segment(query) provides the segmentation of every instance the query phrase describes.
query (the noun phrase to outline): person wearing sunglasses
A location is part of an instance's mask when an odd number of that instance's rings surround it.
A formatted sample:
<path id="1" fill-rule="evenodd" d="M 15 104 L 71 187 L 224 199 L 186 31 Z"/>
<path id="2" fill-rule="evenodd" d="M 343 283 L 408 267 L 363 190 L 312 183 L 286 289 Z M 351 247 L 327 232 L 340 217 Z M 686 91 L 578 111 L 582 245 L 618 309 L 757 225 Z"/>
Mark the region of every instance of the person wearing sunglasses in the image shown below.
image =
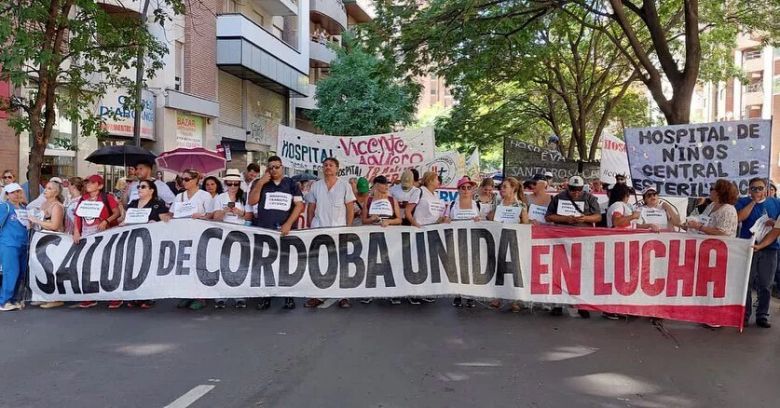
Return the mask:
<path id="1" fill-rule="evenodd" d="M 445 217 L 454 222 L 473 221 L 479 221 L 482 219 L 481 214 L 481 206 L 479 202 L 474 200 L 474 194 L 477 184 L 471 180 L 468 176 L 464 176 L 457 182 L 458 198 L 449 204 Z M 459 308 L 464 306 L 461 296 L 456 296 L 453 301 L 453 306 Z M 475 308 L 475 301 L 470 298 L 466 299 L 465 307 L 470 308 Z"/>
<path id="2" fill-rule="evenodd" d="M 277 156 L 270 156 L 267 161 L 266 173 L 255 182 L 249 195 L 248 204 L 256 207 L 254 216 L 253 225 L 263 228 L 272 229 L 280 232 L 283 237 L 291 231 L 296 228 L 297 221 L 304 208 L 302 193 L 297 183 L 289 177 L 285 177 L 281 158 Z M 339 180 L 337 185 L 333 187 L 333 191 L 340 187 L 348 190 L 342 190 L 337 197 L 344 197 L 346 202 L 349 197 L 354 201 L 351 187 Z M 257 306 L 258 310 L 264 310 L 270 308 L 272 298 L 262 298 Z M 293 298 L 287 297 L 284 301 L 284 309 L 295 309 L 295 303 Z M 329 203 L 319 202 L 324 207 L 331 207 Z M 350 212 L 354 210 L 351 205 L 345 210 Z M 322 201 L 322 189 L 319 196 Z M 339 215 L 347 215 L 340 211 Z M 332 174 L 329 170 L 325 175 Z M 336 161 L 336 170 L 338 165 Z"/>
<path id="3" fill-rule="evenodd" d="M 553 224 L 580 227 L 592 227 L 597 223 L 601 221 L 601 210 L 597 198 L 593 195 L 583 190 L 585 184 L 583 178 L 575 175 L 569 178 L 566 189 L 559 193 L 550 200 L 545 216 L 545 221 Z M 551 315 L 556 316 L 563 316 L 563 309 L 561 306 L 553 306 L 551 310 Z M 591 317 L 589 311 L 580 309 L 578 312 L 582 318 L 587 318 Z"/>
<path id="4" fill-rule="evenodd" d="M 756 325 L 763 328 L 771 327 L 769 320 L 769 309 L 771 297 L 771 291 L 774 275 L 777 268 L 777 258 L 780 247 L 777 241 L 777 235 L 765 242 L 760 242 L 754 251 L 751 265 L 748 291 L 745 306 L 745 325 L 747 325 L 753 310 L 752 297 L 752 290 L 755 286 L 758 299 L 758 304 L 756 310 Z M 780 200 L 768 196 L 768 182 L 762 178 L 752 178 L 749 183 L 749 196 L 740 198 L 735 205 L 738 220 L 742 223 L 738 236 L 742 238 L 750 239 L 753 235 L 752 228 L 765 214 L 769 219 L 766 224 L 773 224 L 780 214 Z"/>
<path id="5" fill-rule="evenodd" d="M 147 223 L 163 221 L 170 219 L 170 214 L 167 206 L 163 200 L 158 197 L 157 184 L 152 180 L 144 179 L 139 181 L 138 180 L 137 191 L 138 198 L 132 201 L 128 205 L 128 214 L 132 214 L 136 212 L 144 217 L 132 217 L 134 223 L 143 223 L 143 219 Z M 141 309 L 150 309 L 154 304 L 154 300 L 138 300 L 128 302 L 128 307 L 132 308 L 137 307 Z M 137 211 L 139 208 L 146 211 Z M 125 222 L 130 221 L 126 217 Z"/>
<path id="6" fill-rule="evenodd" d="M 153 162 L 143 161 L 138 163 L 134 167 L 135 180 L 130 183 L 127 187 L 127 198 L 122 202 L 129 203 L 134 200 L 138 199 L 138 190 L 139 180 L 151 180 L 156 186 L 157 196 L 166 203 L 169 208 L 175 199 L 175 195 L 172 189 L 160 178 L 154 179 L 153 176 Z"/>
<path id="7" fill-rule="evenodd" d="M 3 187 L 12 183 L 16 182 L 16 177 L 13 171 L 14 170 L 7 169 L 9 170 L 5 170 L 2 174 L 2 180 L 0 180 L 0 187 Z M 5 193 L 1 195 L 5 196 Z"/>
<path id="8" fill-rule="evenodd" d="M 643 193 L 643 204 L 638 210 L 640 215 L 636 227 L 642 229 L 649 229 L 655 232 L 668 231 L 674 231 L 680 224 L 680 218 L 673 206 L 667 202 L 661 200 L 656 189 L 651 187 L 646 189 Z"/>
<path id="9" fill-rule="evenodd" d="M 196 170 L 190 169 L 184 171 L 181 176 L 185 191 L 177 195 L 171 208 L 173 213 L 173 218 L 181 218 L 208 219 L 212 209 L 212 198 L 210 194 L 200 188 L 200 173 Z"/>

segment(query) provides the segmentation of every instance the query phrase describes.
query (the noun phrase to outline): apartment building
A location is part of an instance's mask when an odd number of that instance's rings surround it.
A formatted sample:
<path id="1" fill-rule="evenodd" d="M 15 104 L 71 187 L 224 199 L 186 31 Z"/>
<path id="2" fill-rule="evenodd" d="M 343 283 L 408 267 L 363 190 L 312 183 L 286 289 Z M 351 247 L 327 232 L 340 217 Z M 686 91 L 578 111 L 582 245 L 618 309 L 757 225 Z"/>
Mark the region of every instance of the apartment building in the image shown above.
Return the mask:
<path id="1" fill-rule="evenodd" d="M 748 35 L 740 35 L 734 53 L 734 63 L 743 70 L 746 77 L 746 85 L 736 78 L 717 84 L 709 83 L 697 88 L 692 107 L 691 122 L 705 122 L 759 118 L 769 119 L 780 117 L 780 49 L 762 45 L 758 38 Z M 780 123 L 774 120 L 772 128 L 772 159 L 771 178 L 776 181 L 780 181 Z"/>
<path id="2" fill-rule="evenodd" d="M 306 88 L 308 97 L 295 99 L 295 127 L 301 129 L 312 132 L 318 132 L 310 120 L 310 112 L 316 109 L 317 105 L 315 96 L 317 83 L 329 75 L 331 62 L 336 58 L 336 52 L 332 49 L 341 45 L 341 39 L 344 32 L 359 24 L 371 21 L 374 16 L 374 9 L 370 0 L 310 0 L 311 4 L 309 15 L 309 54 L 308 81 Z"/>
<path id="3" fill-rule="evenodd" d="M 275 149 L 278 125 L 296 125 L 296 113 L 314 108 L 313 99 L 316 81 L 326 76 L 335 53 L 326 46 L 331 42 L 340 43 L 341 33 L 353 25 L 370 20 L 373 10 L 368 0 L 352 0 L 345 3 L 340 0 L 202 0 L 190 3 L 186 14 L 177 17 L 163 28 L 150 23 L 149 30 L 170 49 L 162 68 L 144 89 L 141 137 L 143 146 L 157 153 L 179 147 L 201 146 L 213 150 L 219 146 L 230 152 L 230 167 L 244 168 L 248 162 L 265 160 Z M 133 112 L 122 107 L 127 90 L 110 90 L 94 108 L 95 112 L 118 111 L 121 115 L 117 120 L 106 118 L 107 138 L 79 137 L 78 125 L 59 117 L 44 163 L 43 176 L 59 175 L 63 176 L 82 175 L 104 171 L 103 166 L 96 166 L 83 160 L 96 148 L 113 144 L 123 144 L 131 140 L 133 133 Z M 1 161 L 19 169 L 24 180 L 30 148 L 29 134 L 22 134 L 12 138 L 19 141 L 15 156 L 18 164 L 0 154 Z M 140 16 L 142 1 L 96 0 L 107 11 Z M 123 169 L 112 168 L 107 176 L 113 179 L 123 176 Z M 130 69 L 125 75 L 133 79 L 136 73 Z M 0 133 L 4 129 L 0 118 Z"/>
<path id="4" fill-rule="evenodd" d="M 418 104 L 417 111 L 418 115 L 425 110 L 437 105 L 446 108 L 452 107 L 455 103 L 454 99 L 443 77 L 440 77 L 433 74 L 431 74 L 419 78 L 419 82 L 422 86 L 420 97 Z"/>

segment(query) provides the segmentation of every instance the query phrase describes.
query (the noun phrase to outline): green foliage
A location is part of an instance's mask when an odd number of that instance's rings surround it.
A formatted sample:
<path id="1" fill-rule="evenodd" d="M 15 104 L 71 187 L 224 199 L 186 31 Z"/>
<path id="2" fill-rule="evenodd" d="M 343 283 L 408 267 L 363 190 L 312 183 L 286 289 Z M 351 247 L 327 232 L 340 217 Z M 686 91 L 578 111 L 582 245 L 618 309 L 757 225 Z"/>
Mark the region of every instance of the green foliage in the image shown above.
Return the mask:
<path id="1" fill-rule="evenodd" d="M 150 79 L 163 66 L 162 59 L 168 48 L 156 39 L 141 25 L 139 17 L 129 14 L 112 14 L 93 0 L 16 0 L 13 6 L 0 9 L 0 43 L 7 45 L 0 49 L 0 64 L 3 73 L 15 87 L 22 87 L 33 91 L 1 108 L 19 113 L 11 118 L 10 124 L 18 132 L 28 131 L 32 133 L 36 144 L 47 145 L 56 115 L 46 113 L 55 109 L 67 119 L 78 123 L 82 136 L 100 134 L 100 121 L 93 107 L 109 88 L 131 88 L 135 82 L 128 77 L 129 70 L 135 66 L 137 47 L 144 46 L 146 62 L 145 77 Z M 183 12 L 183 0 L 167 0 L 159 2 L 152 21 L 162 26 L 173 14 Z"/>
<path id="2" fill-rule="evenodd" d="M 412 124 L 420 89 L 419 85 L 409 80 L 404 80 L 394 75 L 395 71 L 392 64 L 375 56 L 351 37 L 344 36 L 344 47 L 337 50 L 337 57 L 331 64 L 330 76 L 317 82 L 316 98 L 318 107 L 311 115 L 315 126 L 327 134 L 355 136 L 390 132 L 397 127 Z"/>

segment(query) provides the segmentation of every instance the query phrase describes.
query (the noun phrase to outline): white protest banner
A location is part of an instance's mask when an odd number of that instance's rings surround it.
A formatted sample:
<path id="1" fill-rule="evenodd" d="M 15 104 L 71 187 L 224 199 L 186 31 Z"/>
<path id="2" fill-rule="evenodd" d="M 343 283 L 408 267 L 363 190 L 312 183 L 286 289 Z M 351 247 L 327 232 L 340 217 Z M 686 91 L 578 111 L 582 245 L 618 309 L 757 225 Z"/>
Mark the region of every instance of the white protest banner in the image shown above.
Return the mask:
<path id="1" fill-rule="evenodd" d="M 152 208 L 127 208 L 124 223 L 127 224 L 141 224 L 149 222 L 149 217 L 151 213 Z"/>
<path id="2" fill-rule="evenodd" d="M 615 175 L 619 174 L 629 176 L 630 172 L 628 160 L 625 147 L 625 142 L 619 138 L 609 135 L 604 135 L 602 139 L 601 149 L 600 172 L 600 180 L 609 184 L 616 184 Z"/>
<path id="3" fill-rule="evenodd" d="M 398 178 L 405 169 L 419 166 L 435 158 L 435 145 L 433 128 L 414 129 L 385 134 L 362 136 L 335 136 L 315 134 L 279 125 L 277 152 L 286 167 L 298 169 L 320 169 L 325 158 L 334 157 L 340 161 L 339 177 L 364 177 L 369 180 L 378 175 L 385 175 L 391 182 Z"/>
<path id="4" fill-rule="evenodd" d="M 721 178 L 735 182 L 742 193 L 746 193 L 749 180 L 755 177 L 768 178 L 770 174 L 771 130 L 771 120 L 751 120 L 667 126 L 663 127 L 625 129 L 625 139 L 633 185 L 640 191 L 653 186 L 661 195 L 674 196 L 707 197 L 712 183 Z"/>
<path id="5" fill-rule="evenodd" d="M 290 297 L 346 298 L 456 295 L 575 305 L 604 311 L 734 326 L 742 326 L 747 279 L 752 253 L 750 240 L 678 233 L 653 233 L 592 228 L 575 228 L 502 224 L 494 222 L 465 222 L 422 227 L 346 227 L 294 231 L 282 238 L 277 231 L 199 220 L 188 219 L 159 223 L 119 227 L 85 237 L 76 246 L 68 234 L 35 232 L 30 246 L 29 269 L 34 301 L 126 300 L 168 298 Z"/>
<path id="6" fill-rule="evenodd" d="M 104 203 L 101 201 L 81 201 L 78 206 L 76 211 L 76 215 L 83 218 L 99 218 L 102 211 L 104 207 Z"/>

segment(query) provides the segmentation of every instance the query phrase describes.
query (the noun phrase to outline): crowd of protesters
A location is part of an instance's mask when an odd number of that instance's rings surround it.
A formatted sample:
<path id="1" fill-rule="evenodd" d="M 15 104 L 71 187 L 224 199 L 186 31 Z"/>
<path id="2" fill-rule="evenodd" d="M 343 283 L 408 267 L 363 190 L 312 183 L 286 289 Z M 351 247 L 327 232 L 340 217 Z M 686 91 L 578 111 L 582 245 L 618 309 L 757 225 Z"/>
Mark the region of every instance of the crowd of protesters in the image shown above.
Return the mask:
<path id="1" fill-rule="evenodd" d="M 0 293 L 0 312 L 23 308 L 17 296 L 26 269 L 30 229 L 71 234 L 75 243 L 87 236 L 129 223 L 162 222 L 183 218 L 203 219 L 277 230 L 283 236 L 305 224 L 311 228 L 374 225 L 390 228 L 397 225 L 420 226 L 454 222 L 492 221 L 509 224 L 550 224 L 575 227 L 639 228 L 654 231 L 686 231 L 693 233 L 751 238 L 753 225 L 759 221 L 772 228 L 780 213 L 780 205 L 774 184 L 759 178 L 749 181 L 749 196 L 739 198 L 736 185 L 722 178 L 712 186 L 709 197 L 697 202 L 684 217 L 652 187 L 638 193 L 628 186 L 624 176 L 617 175 L 615 185 L 605 186 L 598 178 L 587 182 L 580 176 L 572 176 L 556 189 L 552 184 L 552 173 L 540 174 L 523 182 L 512 177 L 505 178 L 497 186 L 490 177 L 478 183 L 466 176 L 458 179 L 456 200 L 446 203 L 438 193 L 441 182 L 439 175 L 431 170 L 421 175 L 414 169 L 405 170 L 395 184 L 382 174 L 370 180 L 359 178 L 348 181 L 338 177 L 339 161 L 330 157 L 322 163 L 322 178 L 308 185 L 285 176 L 285 170 L 279 157 L 270 156 L 263 172 L 258 164 L 251 162 L 244 173 L 229 168 L 221 178 L 203 175 L 195 169 L 185 170 L 169 183 L 165 183 L 159 170 L 153 178 L 153 163 L 140 163 L 129 169 L 127 179 L 110 194 L 102 176 L 95 174 L 84 179 L 74 177 L 64 180 L 53 176 L 42 188 L 40 196 L 28 204 L 29 185 L 18 185 L 14 171 L 3 172 L 0 208 L 0 260 L 3 272 Z M 756 242 L 746 303 L 745 324 L 753 313 L 752 290 L 756 291 L 755 317 L 757 327 L 769 327 L 769 298 L 780 293 L 780 244 L 780 226 L 779 222 L 766 236 Z M 107 308 L 133 307 L 148 309 L 155 304 L 150 300 L 124 302 L 108 301 Z M 177 307 L 198 310 L 207 306 L 206 299 L 181 299 Z M 457 297 L 452 301 L 455 307 L 475 307 L 475 300 Z M 255 299 L 257 310 L 269 309 L 272 298 Z M 304 307 L 318 307 L 326 300 L 314 298 L 305 300 Z M 64 302 L 44 302 L 37 305 L 46 309 L 63 306 Z M 236 308 L 246 308 L 249 299 L 231 299 Z M 296 308 L 295 298 L 284 298 L 284 309 Z M 562 306 L 548 305 L 552 315 L 562 315 Z M 215 299 L 214 308 L 226 308 L 228 299 Z M 417 305 L 435 300 L 408 298 L 409 303 Z M 78 307 L 91 308 L 98 305 L 97 301 L 84 301 Z M 351 308 L 349 299 L 338 299 L 338 307 Z M 602 206 L 596 196 L 604 194 L 608 197 L 608 206 Z M 515 313 L 525 307 L 519 301 L 509 305 Z M 501 300 L 492 300 L 488 307 L 501 309 Z M 579 310 L 581 317 L 590 317 L 587 311 Z M 393 297 L 390 304 L 400 304 L 401 300 Z M 604 313 L 608 319 L 620 316 Z"/>

